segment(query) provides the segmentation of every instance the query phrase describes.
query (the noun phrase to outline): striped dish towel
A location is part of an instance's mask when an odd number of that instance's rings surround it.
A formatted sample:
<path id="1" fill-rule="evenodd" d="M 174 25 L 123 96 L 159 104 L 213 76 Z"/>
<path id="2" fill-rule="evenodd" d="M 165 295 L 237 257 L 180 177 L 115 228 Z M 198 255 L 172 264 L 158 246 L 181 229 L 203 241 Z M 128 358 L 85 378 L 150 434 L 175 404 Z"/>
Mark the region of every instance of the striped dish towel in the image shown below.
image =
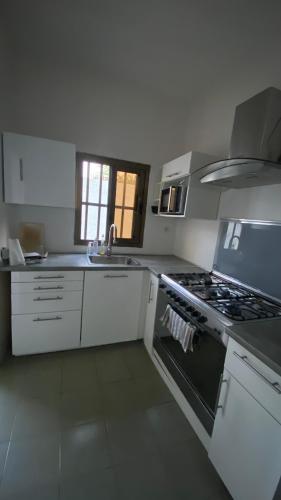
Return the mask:
<path id="1" fill-rule="evenodd" d="M 189 351 L 193 352 L 193 340 L 196 329 L 196 327 L 189 322 L 187 322 L 168 304 L 164 313 L 164 315 L 160 319 L 163 325 L 166 326 L 175 340 L 179 341 L 184 351 L 185 352 Z"/>

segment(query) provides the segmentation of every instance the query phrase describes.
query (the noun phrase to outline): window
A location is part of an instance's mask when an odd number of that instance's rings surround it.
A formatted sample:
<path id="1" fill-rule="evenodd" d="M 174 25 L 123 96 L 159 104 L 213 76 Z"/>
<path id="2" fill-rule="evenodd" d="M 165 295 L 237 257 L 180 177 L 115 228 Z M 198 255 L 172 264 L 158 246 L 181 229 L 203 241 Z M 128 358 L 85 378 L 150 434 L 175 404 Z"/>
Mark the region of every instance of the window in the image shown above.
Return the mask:
<path id="1" fill-rule="evenodd" d="M 76 194 L 75 237 L 75 243 L 82 245 L 97 238 L 101 240 L 103 236 L 107 239 L 108 231 L 111 224 L 115 223 L 117 227 L 117 246 L 142 246 L 143 240 L 147 194 L 150 166 L 136 163 L 81 153 L 77 153 Z"/>

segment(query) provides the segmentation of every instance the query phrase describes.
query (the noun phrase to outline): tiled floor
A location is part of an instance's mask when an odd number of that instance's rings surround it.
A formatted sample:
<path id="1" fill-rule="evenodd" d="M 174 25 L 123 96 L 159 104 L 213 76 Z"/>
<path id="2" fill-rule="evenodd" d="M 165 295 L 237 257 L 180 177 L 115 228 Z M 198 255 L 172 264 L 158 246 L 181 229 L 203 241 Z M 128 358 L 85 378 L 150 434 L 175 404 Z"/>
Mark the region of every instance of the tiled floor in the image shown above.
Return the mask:
<path id="1" fill-rule="evenodd" d="M 20 358 L 8 360 L 0 369 L 0 499 L 19 500 L 114 500 L 226 500 L 230 498 L 208 459 L 205 451 L 159 376 L 141 342 L 95 349 Z"/>

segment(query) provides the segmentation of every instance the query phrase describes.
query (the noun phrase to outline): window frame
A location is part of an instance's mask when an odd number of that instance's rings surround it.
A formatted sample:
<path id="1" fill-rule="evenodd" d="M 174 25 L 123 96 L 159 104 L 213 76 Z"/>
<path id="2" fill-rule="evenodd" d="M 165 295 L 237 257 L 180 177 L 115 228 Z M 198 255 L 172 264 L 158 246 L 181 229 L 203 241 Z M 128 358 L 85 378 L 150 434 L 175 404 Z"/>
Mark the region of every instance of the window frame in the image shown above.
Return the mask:
<path id="1" fill-rule="evenodd" d="M 83 161 L 93 162 L 105 164 L 110 166 L 109 183 L 107 221 L 106 232 L 108 232 L 109 225 L 114 222 L 114 215 L 115 207 L 114 198 L 116 190 L 116 185 L 117 171 L 129 172 L 140 175 L 135 195 L 135 205 L 132 231 L 133 235 L 132 239 L 120 238 L 117 236 L 116 247 L 143 247 L 144 227 L 145 227 L 148 187 L 150 171 L 150 165 L 102 156 L 88 153 L 76 152 L 76 194 L 75 217 L 74 240 L 74 245 L 79 245 L 86 246 L 90 240 L 81 239 L 81 222 L 82 200 L 82 170 L 81 165 Z M 107 239 L 107 233 L 104 238 Z"/>

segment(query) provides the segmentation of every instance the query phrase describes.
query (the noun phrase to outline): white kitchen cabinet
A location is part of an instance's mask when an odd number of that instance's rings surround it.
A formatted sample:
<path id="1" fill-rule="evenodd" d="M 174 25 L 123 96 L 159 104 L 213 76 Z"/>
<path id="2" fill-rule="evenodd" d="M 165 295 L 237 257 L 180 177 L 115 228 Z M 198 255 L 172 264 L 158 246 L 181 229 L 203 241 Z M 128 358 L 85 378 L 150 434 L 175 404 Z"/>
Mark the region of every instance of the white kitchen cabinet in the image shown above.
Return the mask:
<path id="1" fill-rule="evenodd" d="M 211 162 L 215 161 L 213 156 L 202 153 L 192 151 L 185 154 L 163 165 L 162 170 L 162 182 L 166 182 L 191 174 L 200 168 Z"/>
<path id="2" fill-rule="evenodd" d="M 21 355 L 80 348 L 81 316 L 84 272 L 80 271 L 59 271 L 21 272 L 12 272 L 11 279 L 12 327 L 12 354 Z"/>
<path id="3" fill-rule="evenodd" d="M 126 341 L 135 340 L 138 338 L 142 293 L 143 271 L 121 270 L 109 271 L 86 271 L 85 276 L 83 304 L 81 346 L 93 346 Z"/>
<path id="4" fill-rule="evenodd" d="M 149 282 L 147 292 L 147 304 L 145 321 L 144 332 L 144 343 L 149 354 L 152 355 L 153 345 L 153 339 L 155 318 L 158 290 L 159 278 L 152 273 L 150 273 L 149 278 Z"/>
<path id="5" fill-rule="evenodd" d="M 71 208 L 75 207 L 75 146 L 69 143 L 11 133 L 3 133 L 4 182 L 4 199 L 6 203 Z"/>
<path id="6" fill-rule="evenodd" d="M 13 355 L 17 356 L 22 355 L 73 349 L 80 347 L 80 338 L 81 310 L 73 311 L 64 311 L 34 314 L 12 315 L 12 337 Z"/>
<path id="7" fill-rule="evenodd" d="M 279 409 L 281 404 L 281 396 L 268 378 L 262 371 L 263 363 L 254 364 L 250 354 L 242 348 L 243 358 L 239 359 L 233 352 L 239 353 L 239 345 L 231 339 L 228 350 L 216 417 L 208 455 L 229 491 L 235 500 L 272 500 L 280 479 L 281 469 L 281 425 L 272 414 L 278 409 L 275 402 L 279 397 Z M 239 382 L 233 374 L 232 370 L 239 374 Z M 272 403 L 267 402 L 271 394 Z M 255 396 L 251 393 L 255 391 Z"/>

